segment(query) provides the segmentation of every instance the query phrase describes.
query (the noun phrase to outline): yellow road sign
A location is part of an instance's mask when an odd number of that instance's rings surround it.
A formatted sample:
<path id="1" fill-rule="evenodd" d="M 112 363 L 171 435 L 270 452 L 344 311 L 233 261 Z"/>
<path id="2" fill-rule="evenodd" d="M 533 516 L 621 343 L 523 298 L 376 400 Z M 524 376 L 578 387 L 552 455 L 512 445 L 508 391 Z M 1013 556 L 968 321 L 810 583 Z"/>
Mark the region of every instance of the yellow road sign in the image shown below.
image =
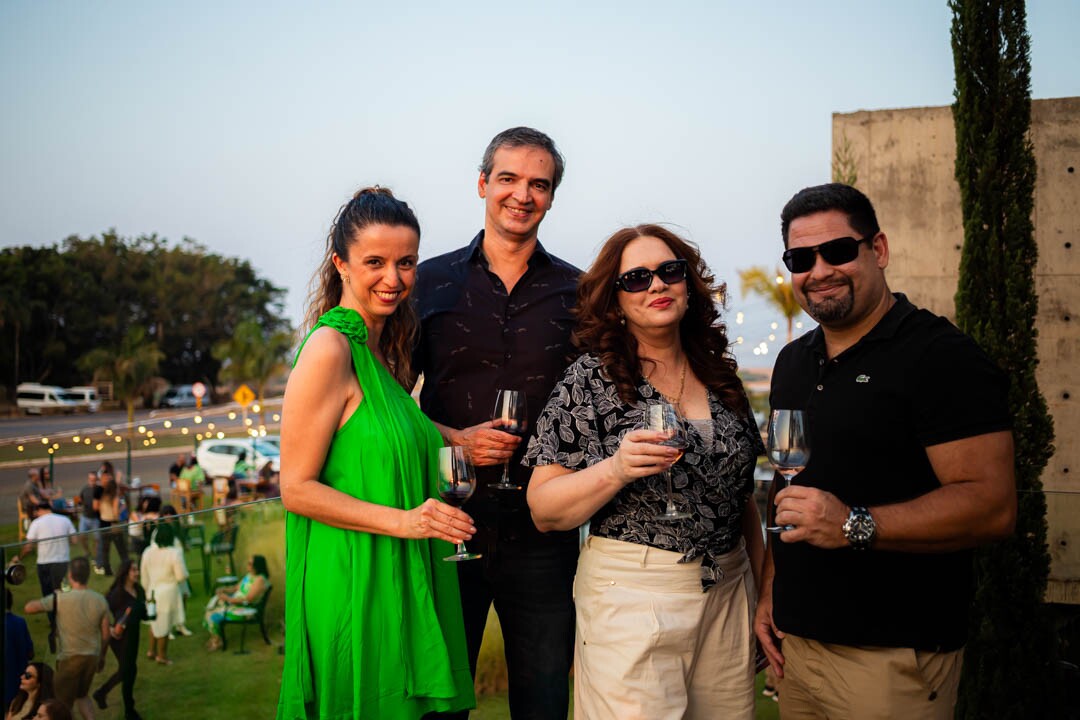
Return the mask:
<path id="1" fill-rule="evenodd" d="M 256 398 L 254 393 L 246 384 L 242 384 L 233 394 L 233 399 L 238 403 L 246 407 L 252 403 Z"/>

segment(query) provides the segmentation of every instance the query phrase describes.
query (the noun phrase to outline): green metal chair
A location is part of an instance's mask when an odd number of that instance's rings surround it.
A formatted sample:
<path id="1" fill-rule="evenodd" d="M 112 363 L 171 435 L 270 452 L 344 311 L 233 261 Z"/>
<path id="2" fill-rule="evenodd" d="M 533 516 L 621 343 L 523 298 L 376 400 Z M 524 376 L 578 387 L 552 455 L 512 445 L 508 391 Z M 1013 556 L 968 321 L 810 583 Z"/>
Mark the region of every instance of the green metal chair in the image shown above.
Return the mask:
<path id="1" fill-rule="evenodd" d="M 266 629 L 265 610 L 273 586 L 268 586 L 260 599 L 253 605 L 248 606 L 230 607 L 226 613 L 221 625 L 222 650 L 227 649 L 226 626 L 232 624 L 237 624 L 242 626 L 241 642 L 240 647 L 234 654 L 250 654 L 245 648 L 244 643 L 247 625 L 258 625 L 266 645 L 272 645 Z"/>
<path id="2" fill-rule="evenodd" d="M 214 534 L 210 540 L 203 545 L 203 568 L 204 590 L 209 595 L 211 591 L 211 565 L 215 557 L 227 556 L 228 562 L 224 575 L 231 575 L 235 570 L 235 564 L 233 558 L 233 550 L 235 550 L 238 527 L 234 524 Z"/>

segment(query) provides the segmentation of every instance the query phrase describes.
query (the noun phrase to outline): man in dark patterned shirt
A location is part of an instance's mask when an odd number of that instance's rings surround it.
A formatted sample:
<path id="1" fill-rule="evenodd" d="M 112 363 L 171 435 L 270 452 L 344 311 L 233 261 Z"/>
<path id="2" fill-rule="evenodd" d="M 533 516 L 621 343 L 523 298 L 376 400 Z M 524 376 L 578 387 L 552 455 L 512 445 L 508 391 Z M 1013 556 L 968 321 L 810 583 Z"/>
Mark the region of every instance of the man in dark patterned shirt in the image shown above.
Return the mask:
<path id="1" fill-rule="evenodd" d="M 478 490 L 465 507 L 479 529 L 468 548 L 484 557 L 458 566 L 471 669 L 474 674 L 489 608 L 494 603 L 503 634 L 509 679 L 509 701 L 512 718 L 567 718 L 574 631 L 572 584 L 577 559 L 577 532 L 541 534 L 532 522 L 524 497 L 530 471 L 519 463 L 524 447 L 519 437 L 492 428 L 492 415 L 498 389 L 522 391 L 527 399 L 528 432 L 574 353 L 570 339 L 578 269 L 545 251 L 536 236 L 562 177 L 564 161 L 551 138 L 538 131 L 520 126 L 500 133 L 489 143 L 480 168 L 478 192 L 485 202 L 485 228 L 465 247 L 420 264 L 414 295 L 421 324 L 420 341 L 414 356 L 414 370 L 425 375 L 420 405 L 448 442 L 469 447 L 478 470 Z M 521 490 L 495 490 L 488 485 L 498 481 L 508 461 L 511 481 Z"/>

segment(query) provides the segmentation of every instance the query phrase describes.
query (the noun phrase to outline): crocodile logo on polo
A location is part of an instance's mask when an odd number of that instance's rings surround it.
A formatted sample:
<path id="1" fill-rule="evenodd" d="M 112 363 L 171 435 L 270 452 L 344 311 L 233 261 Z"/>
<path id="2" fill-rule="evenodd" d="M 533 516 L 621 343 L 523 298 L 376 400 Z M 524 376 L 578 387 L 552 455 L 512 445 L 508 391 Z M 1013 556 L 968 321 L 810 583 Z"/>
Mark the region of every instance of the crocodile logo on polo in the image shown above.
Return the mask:
<path id="1" fill-rule="evenodd" d="M 870 376 L 865 374 L 861 374 L 856 377 L 855 382 L 861 384 L 870 383 Z"/>

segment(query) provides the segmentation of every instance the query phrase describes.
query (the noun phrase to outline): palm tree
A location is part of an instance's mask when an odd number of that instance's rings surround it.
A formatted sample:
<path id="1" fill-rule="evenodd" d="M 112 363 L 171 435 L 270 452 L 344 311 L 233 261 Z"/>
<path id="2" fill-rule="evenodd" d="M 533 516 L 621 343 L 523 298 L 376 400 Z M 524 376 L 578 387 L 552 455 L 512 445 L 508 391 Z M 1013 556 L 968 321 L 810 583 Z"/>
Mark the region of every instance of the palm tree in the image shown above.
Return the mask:
<path id="1" fill-rule="evenodd" d="M 114 395 L 124 401 L 127 411 L 129 439 L 132 435 L 135 400 L 142 396 L 150 383 L 156 375 L 164 354 L 153 341 L 149 340 L 146 329 L 140 326 L 134 326 L 129 328 L 121 343 L 119 348 L 97 348 L 84 355 L 77 363 L 81 370 L 93 373 L 94 380 L 104 379 L 112 381 Z"/>
<path id="2" fill-rule="evenodd" d="M 287 368 L 286 357 L 292 346 L 294 338 L 291 331 L 276 331 L 267 336 L 260 322 L 253 317 L 240 322 L 231 337 L 215 344 L 212 350 L 213 356 L 224 363 L 219 374 L 221 380 L 253 383 L 260 407 L 260 420 L 265 426 L 265 412 L 264 391 L 271 378 Z"/>
<path id="3" fill-rule="evenodd" d="M 802 311 L 794 296 L 791 284 L 778 267 L 771 275 L 764 266 L 755 266 L 747 269 L 738 271 L 741 282 L 741 294 L 744 298 L 748 293 L 752 293 L 763 298 L 787 320 L 787 343 L 791 342 L 793 338 L 793 321 Z"/>

